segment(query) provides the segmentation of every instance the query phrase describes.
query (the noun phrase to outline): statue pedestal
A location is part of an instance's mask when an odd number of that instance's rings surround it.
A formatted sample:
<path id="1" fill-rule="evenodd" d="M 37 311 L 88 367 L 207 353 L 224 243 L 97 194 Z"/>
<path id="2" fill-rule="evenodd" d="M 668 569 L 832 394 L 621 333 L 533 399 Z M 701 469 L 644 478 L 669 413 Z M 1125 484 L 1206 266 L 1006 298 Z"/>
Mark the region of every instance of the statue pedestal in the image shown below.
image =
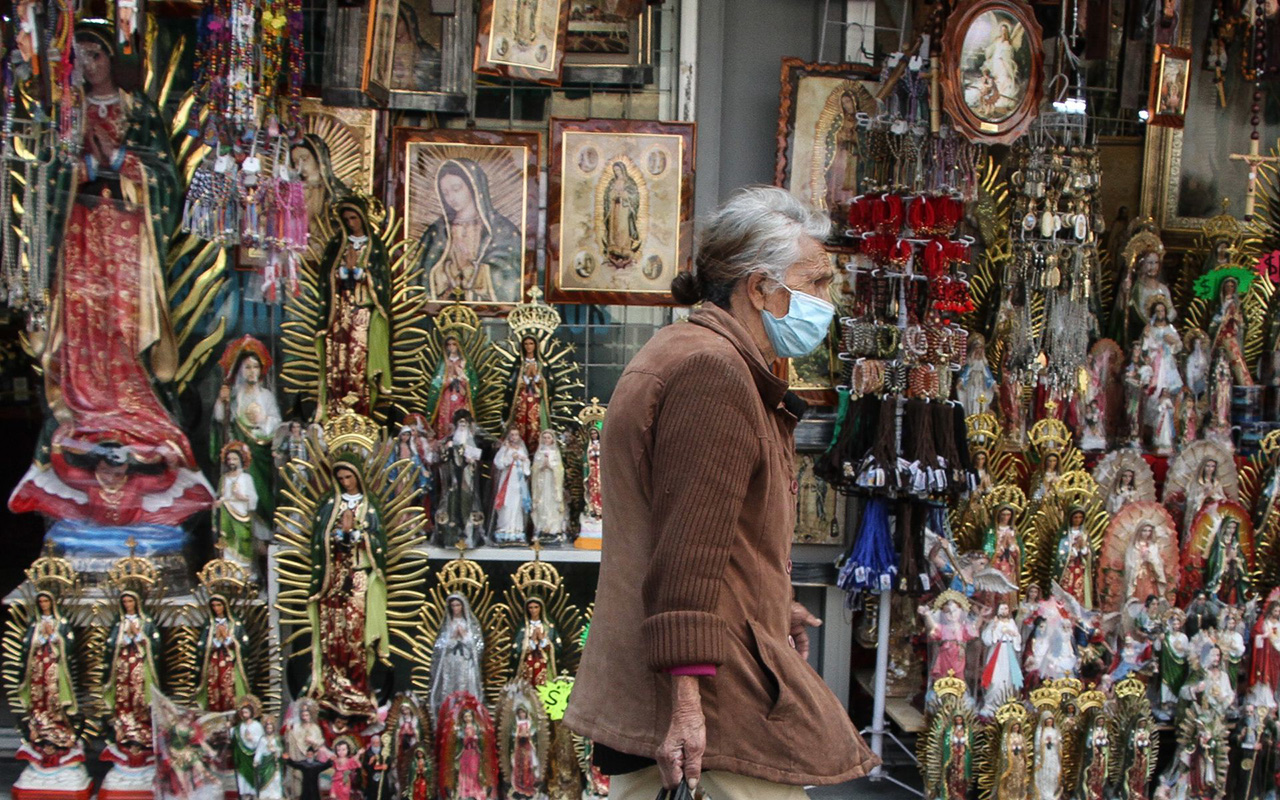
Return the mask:
<path id="1" fill-rule="evenodd" d="M 153 785 L 155 769 L 154 763 L 132 768 L 118 763 L 113 766 L 104 779 L 99 789 L 98 800 L 152 800 L 154 793 Z"/>
<path id="2" fill-rule="evenodd" d="M 29 763 L 10 790 L 13 800 L 89 800 L 92 794 L 92 782 L 82 760 L 73 763 L 54 767 L 43 767 L 35 763 Z"/>

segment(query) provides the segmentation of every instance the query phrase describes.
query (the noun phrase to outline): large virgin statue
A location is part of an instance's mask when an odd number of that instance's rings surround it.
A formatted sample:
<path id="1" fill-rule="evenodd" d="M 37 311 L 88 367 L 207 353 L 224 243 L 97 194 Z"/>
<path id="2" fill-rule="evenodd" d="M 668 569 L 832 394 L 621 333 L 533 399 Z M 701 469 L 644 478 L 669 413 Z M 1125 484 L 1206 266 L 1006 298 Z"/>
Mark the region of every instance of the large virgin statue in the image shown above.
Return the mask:
<path id="1" fill-rule="evenodd" d="M 321 314 L 326 329 L 315 340 L 323 373 L 317 411 L 319 417 L 338 414 L 348 409 L 367 416 L 391 386 L 389 307 L 390 263 L 387 249 L 372 221 L 368 201 L 358 196 L 350 196 L 337 202 L 332 211 L 338 219 L 340 229 L 329 242 L 321 258 L 321 274 L 324 279 Z"/>
<path id="2" fill-rule="evenodd" d="M 530 454 L 537 449 L 541 432 L 550 428 L 550 395 L 546 372 L 538 354 L 538 341 L 532 336 L 525 336 L 521 338 L 520 349 L 521 356 L 514 365 L 507 381 L 508 428 L 517 430 Z"/>
<path id="3" fill-rule="evenodd" d="M 469 158 L 445 160 L 436 173 L 436 187 L 442 210 L 441 215 L 425 229 L 419 242 L 420 254 L 419 261 L 431 301 L 492 302 L 514 303 L 519 301 L 522 282 L 522 248 L 521 233 L 517 226 L 496 210 L 490 196 L 489 179 L 481 165 Z"/>
<path id="4" fill-rule="evenodd" d="M 1212 337 L 1212 353 L 1226 360 L 1230 367 L 1234 383 L 1241 386 L 1253 386 L 1253 380 L 1244 358 L 1244 345 L 1247 329 L 1240 293 L 1241 277 L 1245 278 L 1244 287 L 1246 291 L 1254 275 L 1247 270 L 1236 268 L 1227 270 L 1233 273 L 1219 279 L 1217 285 L 1218 308 L 1210 324 L 1210 333 Z"/>
<path id="5" fill-rule="evenodd" d="M 133 745 L 149 751 L 153 745 L 151 710 L 151 693 L 158 681 L 154 657 L 161 647 L 158 629 L 142 607 L 140 595 L 133 590 L 124 590 L 119 597 L 118 611 L 108 633 L 102 695 L 103 706 L 108 712 L 116 745 L 122 747 Z"/>
<path id="6" fill-rule="evenodd" d="M 76 735 L 69 717 L 77 713 L 77 704 L 69 666 L 68 652 L 75 642 L 72 627 L 60 613 L 55 596 L 46 590 L 36 593 L 36 609 L 24 637 L 21 657 L 22 677 L 18 692 L 19 706 L 27 720 L 27 741 L 69 751 L 76 745 Z"/>
<path id="7" fill-rule="evenodd" d="M 118 88 L 112 74 L 117 39 L 109 25 L 81 22 L 74 32 L 77 72 L 84 80 L 67 98 L 79 113 L 72 133 L 78 136 L 79 157 L 54 159 L 48 223 L 52 282 L 47 320 L 32 319 L 44 328 L 31 337 L 41 361 L 48 407 L 56 425 L 10 500 L 10 509 L 113 526 L 147 523 L 176 525 L 211 504 L 214 492 L 197 470 L 189 440 L 162 403 L 153 384 L 171 381 L 177 368 L 177 345 L 170 321 L 163 273 L 167 244 L 181 200 L 166 126 L 156 106 L 143 94 Z"/>
<path id="8" fill-rule="evenodd" d="M 432 714 L 437 716 L 444 701 L 455 692 L 464 691 L 478 698 L 483 698 L 482 663 L 485 643 L 481 626 L 472 611 L 466 596 L 454 593 L 446 598 L 447 613 L 433 646 L 429 698 Z"/>
<path id="9" fill-rule="evenodd" d="M 1094 550 L 1089 534 L 1085 527 L 1085 510 L 1078 506 L 1073 506 L 1068 510 L 1067 523 L 1060 536 L 1056 554 L 1054 572 L 1055 580 L 1086 609 L 1093 609 L 1095 605 L 1094 578 Z"/>
<path id="10" fill-rule="evenodd" d="M 316 698 L 320 706 L 342 716 L 370 717 L 375 713 L 376 703 L 370 687 L 369 674 L 376 659 L 389 659 L 385 541 L 381 518 L 365 488 L 360 469 L 354 462 L 339 460 L 332 467 L 334 482 L 333 496 L 322 504 L 311 531 L 311 571 L 307 609 L 312 631 L 312 659 L 309 695 Z"/>

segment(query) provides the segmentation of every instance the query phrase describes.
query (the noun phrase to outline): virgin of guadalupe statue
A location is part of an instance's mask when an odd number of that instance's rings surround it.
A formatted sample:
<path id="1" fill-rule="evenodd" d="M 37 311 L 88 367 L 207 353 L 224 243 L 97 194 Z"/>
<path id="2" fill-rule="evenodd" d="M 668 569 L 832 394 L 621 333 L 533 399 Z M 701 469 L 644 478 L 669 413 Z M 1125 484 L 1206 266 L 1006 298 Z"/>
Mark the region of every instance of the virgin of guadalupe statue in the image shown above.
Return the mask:
<path id="1" fill-rule="evenodd" d="M 445 440 L 453 433 L 455 419 L 463 410 L 474 420 L 474 393 L 479 387 L 479 378 L 470 364 L 458 338 L 452 335 L 445 337 L 443 357 L 435 369 L 428 393 L 428 409 L 431 425 L 438 439 Z"/>
<path id="2" fill-rule="evenodd" d="M 250 646 L 243 625 L 231 614 L 226 596 L 215 594 L 208 599 L 208 616 L 199 633 L 197 654 L 199 666 L 198 686 L 195 698 L 200 709 L 211 712 L 225 712 L 234 710 L 237 699 L 248 694 L 248 682 L 244 666 L 244 651 Z"/>
<path id="3" fill-rule="evenodd" d="M 1085 529 L 1086 514 L 1082 507 L 1072 505 L 1067 514 L 1067 523 L 1060 535 L 1055 557 L 1054 572 L 1055 580 L 1087 610 L 1094 608 L 1094 549 L 1088 533 Z"/>
<path id="4" fill-rule="evenodd" d="M 568 513 L 565 498 L 565 473 L 561 451 L 555 433 L 545 429 L 540 435 L 539 445 L 533 457 L 532 472 L 532 519 L 536 540 L 544 544 L 559 544 L 564 541 L 568 525 Z"/>
<path id="5" fill-rule="evenodd" d="M 132 590 L 125 590 L 119 595 L 117 613 L 108 631 L 102 688 L 102 702 L 110 717 L 115 744 L 122 747 L 133 745 L 149 751 L 153 745 L 151 694 L 158 681 L 154 655 L 161 647 L 158 629 L 142 607 L 140 595 Z"/>
<path id="6" fill-rule="evenodd" d="M 527 450 L 518 430 L 512 427 L 508 432 L 494 458 L 493 464 L 495 485 L 493 507 L 491 518 L 493 540 L 500 546 L 522 545 L 527 543 L 526 518 L 531 509 L 531 500 L 529 482 L 531 467 Z"/>
<path id="7" fill-rule="evenodd" d="M 1058 800 L 1061 786 L 1062 754 L 1061 734 L 1056 725 L 1056 719 L 1051 711 L 1046 710 L 1041 712 L 1034 739 L 1034 800 Z"/>
<path id="8" fill-rule="evenodd" d="M 438 715 L 445 700 L 456 692 L 465 692 L 477 698 L 484 697 L 482 666 L 485 643 L 481 625 L 474 615 L 466 597 L 460 594 L 451 594 L 446 598 L 447 616 L 433 644 L 429 698 L 432 713 Z"/>
<path id="9" fill-rule="evenodd" d="M 587 441 L 583 456 L 584 507 L 580 517 L 580 533 L 575 546 L 599 549 L 602 531 L 603 505 L 600 472 L 601 444 L 601 423 L 590 423 L 587 428 Z"/>
<path id="10" fill-rule="evenodd" d="M 358 195 L 339 200 L 331 211 L 339 224 L 339 230 L 330 240 L 321 257 L 321 274 L 327 278 L 321 296 L 320 318 L 325 321 L 325 330 L 316 339 L 319 361 L 324 366 L 318 401 L 317 416 L 335 415 L 348 410 L 367 416 L 391 387 L 389 306 L 390 262 L 388 251 L 373 222 L 368 200 Z"/>
<path id="11" fill-rule="evenodd" d="M 1077 783 L 1076 800 L 1103 800 L 1104 792 L 1110 779 L 1110 768 L 1111 746 L 1105 722 L 1099 719 L 1095 724 L 1091 725 L 1085 737 Z"/>
<path id="12" fill-rule="evenodd" d="M 557 663 L 562 649 L 561 639 L 554 622 L 544 617 L 545 605 L 539 597 L 528 597 L 525 602 L 525 619 L 516 631 L 515 675 L 535 687 L 541 686 L 558 675 Z"/>
<path id="13" fill-rule="evenodd" d="M 436 186 L 443 213 L 425 229 L 419 241 L 420 253 L 419 265 L 427 283 L 428 299 L 435 302 L 454 301 L 480 303 L 517 302 L 521 296 L 523 261 L 521 233 L 517 226 L 497 211 L 490 196 L 488 176 L 480 164 L 472 159 L 458 158 L 443 162 L 436 173 Z"/>
<path id="14" fill-rule="evenodd" d="M 601 244 L 607 262 L 617 269 L 624 269 L 633 265 L 643 245 L 640 229 L 641 188 L 623 161 L 614 161 L 611 166 L 611 174 L 601 180 L 608 180 L 603 192 Z"/>
<path id="15" fill-rule="evenodd" d="M 1239 521 L 1231 516 L 1223 516 L 1209 545 L 1205 560 L 1205 589 L 1221 602 L 1229 606 L 1242 605 L 1247 599 L 1251 589 L 1251 569 L 1241 543 Z"/>
<path id="16" fill-rule="evenodd" d="M 75 692 L 69 665 L 69 650 L 75 645 L 74 630 L 59 610 L 56 596 L 48 591 L 38 591 L 35 600 L 35 612 L 23 638 L 21 657 L 22 673 L 17 695 L 18 703 L 26 721 L 26 740 L 37 745 L 67 751 L 75 747 L 77 739 L 70 717 L 78 713 Z"/>
<path id="17" fill-rule="evenodd" d="M 352 460 L 337 460 L 332 467 L 334 494 L 321 507 L 312 529 L 307 610 L 312 630 L 311 675 L 308 695 L 316 698 L 320 706 L 344 717 L 371 717 L 377 709 L 368 678 L 375 659 L 386 661 L 390 657 L 386 613 L 386 559 L 384 534 L 379 512 L 366 492 L 359 466 Z"/>
<path id="18" fill-rule="evenodd" d="M 1273 591 L 1264 612 L 1255 623 L 1252 634 L 1252 649 L 1246 701 L 1256 706 L 1276 709 L 1278 700 L 1277 693 L 1280 689 L 1280 602 Z"/>
<path id="19" fill-rule="evenodd" d="M 1247 330 L 1247 323 L 1241 301 L 1241 292 L 1247 292 L 1256 274 L 1250 270 L 1239 267 L 1226 267 L 1213 270 L 1197 279 L 1195 288 L 1198 295 L 1206 299 L 1217 299 L 1217 308 L 1209 326 L 1212 357 L 1225 359 L 1230 368 L 1234 383 L 1241 386 L 1253 386 L 1254 382 L 1246 363 L 1244 355 L 1244 346 Z"/>
<path id="20" fill-rule="evenodd" d="M 1227 499 L 1224 483 L 1219 473 L 1219 461 L 1215 458 L 1207 458 L 1200 463 L 1194 479 L 1186 488 L 1185 511 L 1183 521 L 1183 529 L 1184 535 L 1188 534 L 1192 524 L 1198 514 L 1210 503 Z"/>
<path id="21" fill-rule="evenodd" d="M 438 716 L 436 741 L 437 754 L 438 796 L 465 800 L 493 800 L 497 797 L 498 769 L 494 725 L 483 705 L 476 697 L 464 692 L 459 692 L 447 697 Z"/>
<path id="22" fill-rule="evenodd" d="M 1021 575 L 1023 554 L 1019 535 L 1015 527 L 1015 509 L 1012 505 L 1004 504 L 996 509 L 994 522 L 987 530 L 984 537 L 984 550 L 990 560 L 990 567 L 999 571 L 1016 587 L 1019 583 Z M 1015 591 L 1012 597 L 1006 597 L 1006 602 L 1016 603 L 1017 598 Z"/>
<path id="23" fill-rule="evenodd" d="M 521 339 L 520 347 L 521 357 L 516 363 L 507 381 L 508 428 L 516 429 L 530 452 L 537 448 L 541 432 L 550 428 L 550 399 L 548 383 L 539 357 L 537 340 L 531 336 L 526 336 Z"/>
<path id="24" fill-rule="evenodd" d="M 944 733 L 942 753 L 943 757 L 943 784 L 945 793 L 942 797 L 946 800 L 964 800 L 968 797 L 972 772 L 971 731 L 963 715 L 956 714 Z"/>
<path id="25" fill-rule="evenodd" d="M 48 218 L 50 269 L 55 281 L 50 291 L 48 318 L 31 320 L 52 420 L 50 439 L 41 442 L 35 463 L 10 497 L 10 509 L 113 526 L 144 524 L 176 525 L 212 504 L 213 490 L 198 472 L 188 437 L 170 416 L 152 384 L 173 381 L 178 365 L 177 341 L 171 327 L 163 271 L 168 241 L 181 203 L 167 126 L 147 95 L 118 88 L 112 73 L 117 43 L 110 25 L 85 21 L 74 28 L 77 71 L 84 84 L 71 90 L 67 101 L 77 109 L 79 158 L 54 158 Z"/>
<path id="26" fill-rule="evenodd" d="M 478 485 L 481 452 L 472 433 L 473 420 L 469 412 L 460 408 L 454 415 L 451 433 L 442 443 L 440 462 L 440 501 L 435 520 L 440 543 L 447 547 L 456 546 L 460 541 L 469 547 L 477 546 L 483 528 L 484 515 L 480 508 Z"/>
<path id="27" fill-rule="evenodd" d="M 993 795 L 993 800 L 1027 800 L 1029 787 L 1027 742 L 1021 721 L 1015 720 L 1010 723 L 1008 732 L 1004 734 L 1000 742 L 1000 749 L 997 755 L 998 775 Z"/>
<path id="28" fill-rule="evenodd" d="M 329 242 L 335 231 L 329 213 L 332 204 L 350 193 L 349 187 L 339 179 L 333 168 L 328 146 L 321 137 L 313 133 L 307 133 L 290 146 L 290 156 L 293 168 L 303 184 L 308 221 L 309 239 L 307 258 L 310 262 L 320 259 L 323 246 Z"/>
<path id="29" fill-rule="evenodd" d="M 246 469 L 253 464 L 247 447 L 243 442 L 231 441 L 224 446 L 220 461 L 223 467 L 223 473 L 219 485 L 219 495 L 215 503 L 216 530 L 225 544 L 226 554 L 242 565 L 252 566 L 256 562 L 254 545 L 255 535 L 270 537 L 270 531 L 255 512 L 258 501 L 257 487 Z"/>
<path id="30" fill-rule="evenodd" d="M 210 439 L 211 455 L 220 456 L 224 447 L 232 441 L 243 443 L 248 452 L 243 467 L 253 482 L 257 500 L 254 509 L 260 528 L 259 537 L 268 532 L 261 523 L 272 519 L 274 512 L 274 483 L 272 449 L 275 436 L 282 419 L 269 374 L 272 363 L 269 351 L 263 343 L 247 335 L 227 345 L 220 361 L 225 379 L 213 408 L 213 425 Z"/>
<path id="31" fill-rule="evenodd" d="M 1124 571 L 1126 603 L 1143 602 L 1152 595 L 1164 599 L 1169 589 L 1169 579 L 1165 569 L 1163 552 L 1173 536 L 1172 530 L 1157 530 L 1153 522 L 1146 522 L 1140 525 L 1129 545 L 1125 556 Z"/>

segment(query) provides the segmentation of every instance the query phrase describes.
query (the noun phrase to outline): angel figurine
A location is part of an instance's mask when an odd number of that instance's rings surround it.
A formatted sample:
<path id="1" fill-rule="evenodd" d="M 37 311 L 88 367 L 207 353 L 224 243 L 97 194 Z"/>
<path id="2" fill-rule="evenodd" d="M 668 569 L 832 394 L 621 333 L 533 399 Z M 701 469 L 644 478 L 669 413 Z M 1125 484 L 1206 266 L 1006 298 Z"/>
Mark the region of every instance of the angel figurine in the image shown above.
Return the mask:
<path id="1" fill-rule="evenodd" d="M 533 457 L 532 474 L 532 519 L 536 540 L 544 544 L 560 544 L 564 542 L 568 526 L 568 512 L 565 497 L 565 472 L 561 451 L 554 430 L 545 430 L 540 433 L 538 448 Z"/>
<path id="2" fill-rule="evenodd" d="M 952 676 L 964 676 L 966 672 L 966 652 L 968 643 L 979 636 L 970 614 L 969 599 L 951 589 L 941 593 L 931 606 L 919 606 L 917 612 L 924 621 L 927 639 L 932 645 L 933 656 L 929 671 L 930 684 L 941 678 Z"/>
<path id="3" fill-rule="evenodd" d="M 482 667 L 485 642 L 481 625 L 472 612 L 469 601 L 462 594 L 451 594 L 446 599 L 447 617 L 436 638 L 432 653 L 429 701 L 432 712 L 438 714 L 441 706 L 447 698 L 460 691 L 464 691 L 476 697 L 484 697 Z"/>

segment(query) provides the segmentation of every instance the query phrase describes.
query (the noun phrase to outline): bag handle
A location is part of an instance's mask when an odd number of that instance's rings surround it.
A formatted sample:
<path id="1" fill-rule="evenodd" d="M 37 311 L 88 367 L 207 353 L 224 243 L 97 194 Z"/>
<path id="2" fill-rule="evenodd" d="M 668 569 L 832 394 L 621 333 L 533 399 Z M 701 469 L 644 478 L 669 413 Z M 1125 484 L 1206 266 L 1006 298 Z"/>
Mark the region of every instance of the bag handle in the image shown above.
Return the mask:
<path id="1" fill-rule="evenodd" d="M 660 790 L 655 800 L 712 800 L 705 793 L 701 785 L 692 791 L 684 779 L 682 779 L 679 785 L 673 789 L 668 789 L 664 788 Z"/>

